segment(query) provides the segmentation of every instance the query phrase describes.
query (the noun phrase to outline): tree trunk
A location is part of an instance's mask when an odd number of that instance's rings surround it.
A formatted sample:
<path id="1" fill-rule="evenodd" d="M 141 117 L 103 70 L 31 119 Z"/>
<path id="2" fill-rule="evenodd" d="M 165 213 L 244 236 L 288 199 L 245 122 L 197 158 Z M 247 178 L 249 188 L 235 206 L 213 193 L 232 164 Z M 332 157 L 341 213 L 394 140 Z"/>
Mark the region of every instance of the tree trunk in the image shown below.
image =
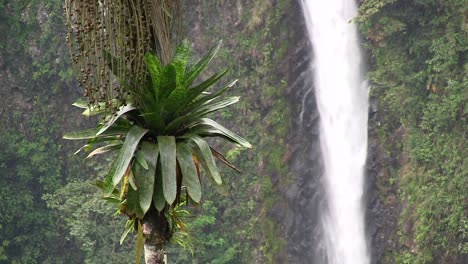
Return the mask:
<path id="1" fill-rule="evenodd" d="M 164 264 L 164 255 L 165 245 L 169 238 L 170 233 L 168 223 L 163 213 L 159 213 L 152 207 L 146 214 L 142 221 L 142 227 L 143 235 L 145 240 L 144 245 L 145 258 L 146 264 Z"/>

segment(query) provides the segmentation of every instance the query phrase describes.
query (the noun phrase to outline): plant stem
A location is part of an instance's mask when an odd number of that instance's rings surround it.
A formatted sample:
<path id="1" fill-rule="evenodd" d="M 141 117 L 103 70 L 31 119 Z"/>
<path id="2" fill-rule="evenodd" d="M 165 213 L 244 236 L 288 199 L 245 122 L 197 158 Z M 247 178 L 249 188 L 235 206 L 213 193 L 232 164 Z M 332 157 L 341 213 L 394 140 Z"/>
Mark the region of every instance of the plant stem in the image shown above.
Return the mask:
<path id="1" fill-rule="evenodd" d="M 164 255 L 165 245 L 169 238 L 170 233 L 168 223 L 163 213 L 158 213 L 154 208 L 150 208 L 150 209 L 143 218 L 142 223 L 143 235 L 145 239 L 144 247 L 145 257 L 146 264 L 164 264 Z"/>

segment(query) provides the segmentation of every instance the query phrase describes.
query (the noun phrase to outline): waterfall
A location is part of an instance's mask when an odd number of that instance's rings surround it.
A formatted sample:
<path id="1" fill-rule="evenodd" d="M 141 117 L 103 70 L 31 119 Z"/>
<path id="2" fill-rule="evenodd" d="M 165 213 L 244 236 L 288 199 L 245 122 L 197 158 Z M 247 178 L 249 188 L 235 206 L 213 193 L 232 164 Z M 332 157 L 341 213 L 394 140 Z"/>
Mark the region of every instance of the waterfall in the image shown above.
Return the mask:
<path id="1" fill-rule="evenodd" d="M 363 197 L 367 141 L 368 89 L 362 74 L 362 56 L 360 51 L 358 34 L 356 26 L 349 22 L 355 16 L 357 7 L 354 0 L 302 0 L 303 9 L 311 42 L 313 47 L 314 59 L 312 68 L 318 108 L 320 115 L 320 143 L 324 166 L 323 185 L 325 189 L 325 206 L 320 215 L 323 232 L 323 240 L 325 247 L 324 259 L 331 264 L 347 264 L 351 263 L 362 264 L 370 263 L 370 259 L 365 236 Z"/>

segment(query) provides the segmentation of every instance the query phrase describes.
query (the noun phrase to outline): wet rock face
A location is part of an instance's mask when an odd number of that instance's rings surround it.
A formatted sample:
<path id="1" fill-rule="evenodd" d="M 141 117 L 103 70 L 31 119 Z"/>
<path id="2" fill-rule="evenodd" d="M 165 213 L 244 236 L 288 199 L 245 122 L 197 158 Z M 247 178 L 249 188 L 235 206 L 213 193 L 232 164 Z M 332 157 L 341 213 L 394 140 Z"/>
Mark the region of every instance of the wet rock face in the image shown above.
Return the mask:
<path id="1" fill-rule="evenodd" d="M 376 131 L 380 124 L 378 108 L 377 102 L 371 99 L 369 111 L 369 126 L 368 131 L 369 139 L 367 165 L 366 169 L 367 175 L 367 181 L 366 191 L 367 195 L 366 202 L 366 223 L 369 247 L 371 250 L 372 263 L 394 263 L 390 258 L 386 258 L 386 254 L 398 250 L 399 245 L 397 237 L 395 233 L 398 227 L 398 216 L 401 206 L 397 197 L 397 190 L 396 185 L 392 185 L 389 180 L 391 172 L 391 168 L 396 161 L 392 157 L 385 155 Z"/>
<path id="2" fill-rule="evenodd" d="M 282 189 L 281 193 L 288 205 L 286 217 L 283 219 L 286 232 L 288 263 L 323 263 L 320 256 L 322 251 L 321 240 L 321 231 L 318 227 L 320 209 L 323 198 L 323 192 L 321 186 L 322 163 L 320 154 L 319 131 L 319 117 L 313 84 L 311 66 L 312 56 L 310 52 L 311 49 L 300 4 L 298 3 L 294 11 L 296 39 L 295 46 L 291 48 L 290 61 L 289 84 L 286 93 L 294 118 L 292 128 L 289 137 L 291 155 L 288 163 L 292 180 L 290 185 Z"/>

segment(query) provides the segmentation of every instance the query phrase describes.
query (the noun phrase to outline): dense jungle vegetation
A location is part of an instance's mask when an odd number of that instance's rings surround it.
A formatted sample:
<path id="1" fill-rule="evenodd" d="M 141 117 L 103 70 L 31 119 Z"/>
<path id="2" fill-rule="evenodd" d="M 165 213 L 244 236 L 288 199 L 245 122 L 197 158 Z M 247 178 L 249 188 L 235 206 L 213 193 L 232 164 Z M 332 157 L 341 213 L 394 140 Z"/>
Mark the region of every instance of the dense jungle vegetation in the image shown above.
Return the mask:
<path id="1" fill-rule="evenodd" d="M 467 127 L 468 121 L 468 52 L 468 38 L 467 3 L 462 0 L 441 1 L 425 0 L 406 1 L 388 0 L 362 0 L 357 20 L 360 26 L 369 55 L 370 67 L 371 96 L 378 102 L 376 129 L 384 150 L 384 177 L 377 179 L 381 200 L 389 206 L 400 207 L 397 230 L 393 233 L 400 246 L 388 249 L 384 263 L 464 263 L 468 254 L 468 213 L 467 209 L 468 165 Z"/>
<path id="2" fill-rule="evenodd" d="M 371 94 L 378 104 L 377 111 L 371 122 L 375 125 L 383 154 L 381 162 L 383 173 L 377 180 L 378 191 L 384 206 L 398 208 L 398 225 L 391 233 L 398 245 L 388 248 L 382 263 L 462 263 L 468 254 L 467 188 L 468 184 L 467 145 L 468 90 L 467 79 L 467 6 L 465 0 L 361 0 L 360 12 L 355 22 L 359 24 L 369 58 Z M 134 247 L 129 240 L 120 247 L 119 240 L 125 219 L 112 217 L 112 208 L 105 216 L 101 213 L 107 205 L 100 198 L 98 192 L 89 192 L 89 183 L 102 175 L 104 169 L 99 161 L 86 165 L 81 160 L 85 157 L 71 155 L 80 145 L 61 140 L 63 133 L 91 124 L 69 105 L 81 96 L 70 70 L 68 51 L 64 44 L 65 30 L 61 0 L 0 1 L 0 164 L 0 263 L 102 263 L 103 258 L 110 263 L 132 263 Z M 203 54 L 216 40 L 223 39 L 225 43 L 215 64 L 232 63 L 229 79 L 239 78 L 239 84 L 231 91 L 233 95 L 242 95 L 241 103 L 219 115 L 223 124 L 244 135 L 254 146 L 253 151 L 245 152 L 235 148 L 221 149 L 242 171 L 241 175 L 223 170 L 230 187 L 228 196 L 221 196 L 208 188 L 202 206 L 189 210 L 196 220 L 187 219 L 194 255 L 174 245 L 168 252 L 172 263 L 276 263 L 285 253 L 284 235 L 269 212 L 274 205 L 284 203 L 276 193 L 276 189 L 286 185 L 290 179 L 285 160 L 292 116 L 284 94 L 288 86 L 288 48 L 294 49 L 294 33 L 284 20 L 298 4 L 288 0 L 234 1 L 203 0 L 187 3 L 186 29 L 194 54 Z M 272 183 L 271 176 L 281 174 L 279 182 Z"/>

